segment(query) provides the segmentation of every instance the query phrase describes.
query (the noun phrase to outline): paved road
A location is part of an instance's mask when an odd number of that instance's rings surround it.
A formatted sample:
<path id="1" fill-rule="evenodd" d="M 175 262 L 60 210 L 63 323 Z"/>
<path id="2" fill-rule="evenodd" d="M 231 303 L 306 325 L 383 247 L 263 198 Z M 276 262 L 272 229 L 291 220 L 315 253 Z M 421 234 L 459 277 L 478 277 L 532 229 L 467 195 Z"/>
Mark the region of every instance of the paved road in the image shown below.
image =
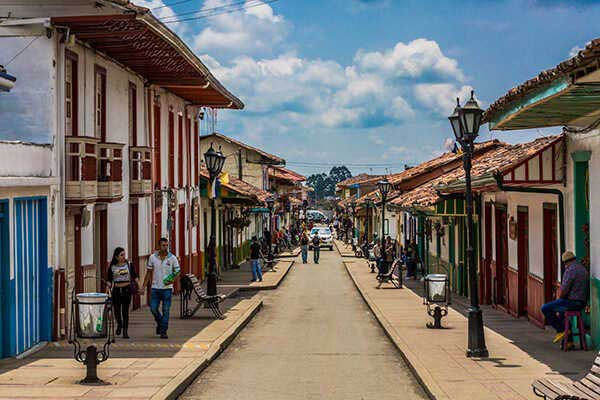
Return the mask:
<path id="1" fill-rule="evenodd" d="M 334 250 L 321 252 L 321 263 L 317 265 L 297 262 L 278 290 L 265 294 L 264 307 L 225 352 L 182 394 L 181 399 L 208 399 L 213 400 L 246 399 L 276 400 L 293 399 L 423 399 L 427 398 L 404 362 L 366 306 L 344 269 L 340 255 Z"/>

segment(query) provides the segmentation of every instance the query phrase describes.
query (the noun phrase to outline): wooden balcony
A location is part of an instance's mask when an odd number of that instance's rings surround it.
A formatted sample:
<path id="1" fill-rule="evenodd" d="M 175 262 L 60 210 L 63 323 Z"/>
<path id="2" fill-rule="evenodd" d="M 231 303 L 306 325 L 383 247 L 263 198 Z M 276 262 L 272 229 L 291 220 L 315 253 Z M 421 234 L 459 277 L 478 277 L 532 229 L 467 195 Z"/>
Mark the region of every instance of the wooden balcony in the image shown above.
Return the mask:
<path id="1" fill-rule="evenodd" d="M 96 200 L 98 193 L 97 170 L 97 147 L 98 139 L 92 137 L 76 136 L 65 136 L 65 143 L 66 164 L 65 169 L 65 195 L 67 203 L 74 204 L 83 204 L 93 202 Z"/>
<path id="2" fill-rule="evenodd" d="M 98 143 L 98 202 L 112 202 L 120 200 L 123 196 L 122 173 L 122 168 L 123 150 L 124 144 L 114 143 Z"/>
<path id="3" fill-rule="evenodd" d="M 150 147 L 130 147 L 130 196 L 135 197 L 140 197 L 149 196 L 153 193 L 151 181 L 152 165 L 152 151 Z"/>

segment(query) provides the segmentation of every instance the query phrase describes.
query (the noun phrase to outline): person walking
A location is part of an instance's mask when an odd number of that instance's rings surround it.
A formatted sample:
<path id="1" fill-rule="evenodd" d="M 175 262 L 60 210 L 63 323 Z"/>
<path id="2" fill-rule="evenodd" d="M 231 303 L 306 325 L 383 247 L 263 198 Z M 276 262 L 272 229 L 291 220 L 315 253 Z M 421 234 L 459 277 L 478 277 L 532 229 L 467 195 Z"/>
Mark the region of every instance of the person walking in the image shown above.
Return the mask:
<path id="1" fill-rule="evenodd" d="M 578 311 L 584 309 L 587 303 L 589 290 L 588 275 L 587 268 L 577 261 L 575 256 L 571 251 L 567 251 L 562 254 L 561 259 L 565 266 L 565 270 L 561 282 L 559 298 L 544 304 L 540 309 L 545 316 L 546 324 L 552 326 L 557 332 L 553 342 L 556 343 L 562 340 L 564 336 L 564 311 Z"/>
<path id="2" fill-rule="evenodd" d="M 251 253 L 250 261 L 251 261 L 252 278 L 252 282 L 256 282 L 257 280 L 262 282 L 263 278 L 262 275 L 262 271 L 260 263 L 260 258 L 264 258 L 262 254 L 261 247 L 256 236 L 253 236 L 250 247 Z"/>
<path id="3" fill-rule="evenodd" d="M 121 247 L 116 247 L 113 253 L 113 256 L 107 271 L 107 279 L 111 294 L 115 318 L 117 323 L 116 331 L 116 335 L 123 333 L 123 338 L 128 340 L 129 307 L 131 303 L 132 296 L 139 293 L 139 283 L 138 276 L 133 266 L 127 261 L 125 250 Z"/>
<path id="4" fill-rule="evenodd" d="M 307 234 L 306 231 L 303 231 L 302 234 L 300 241 L 301 247 L 302 260 L 303 264 L 306 264 L 308 259 L 308 253 L 309 239 Z"/>
<path id="5" fill-rule="evenodd" d="M 381 247 L 378 239 L 374 239 L 374 245 L 372 249 L 376 264 L 376 267 L 378 271 L 378 276 L 381 275 L 382 271 L 382 262 L 383 262 L 382 258 Z"/>
<path id="6" fill-rule="evenodd" d="M 169 240 L 163 237 L 159 241 L 159 251 L 152 254 L 149 258 L 147 265 L 147 273 L 145 277 L 143 288 L 147 287 L 148 282 L 152 282 L 150 301 L 150 308 L 156 322 L 156 334 L 159 334 L 162 339 L 169 339 L 167 334 L 174 279 L 180 272 L 180 266 L 177 257 L 169 251 Z M 159 311 L 159 307 L 162 302 L 162 312 Z"/>
<path id="7" fill-rule="evenodd" d="M 312 239 L 313 255 L 313 260 L 315 264 L 319 264 L 320 252 L 320 239 L 317 232 L 313 237 Z"/>

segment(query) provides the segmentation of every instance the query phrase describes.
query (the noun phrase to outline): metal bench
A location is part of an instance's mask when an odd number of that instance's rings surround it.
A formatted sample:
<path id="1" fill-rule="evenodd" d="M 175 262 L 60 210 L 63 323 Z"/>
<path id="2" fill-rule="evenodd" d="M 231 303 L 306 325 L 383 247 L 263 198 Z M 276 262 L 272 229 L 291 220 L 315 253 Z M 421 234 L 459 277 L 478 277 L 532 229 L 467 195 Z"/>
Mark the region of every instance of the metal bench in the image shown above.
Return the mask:
<path id="1" fill-rule="evenodd" d="M 534 394 L 545 399 L 552 400 L 565 400 L 569 399 L 576 400 L 600 400 L 600 356 L 597 356 L 589 372 L 585 377 L 578 381 L 573 381 L 569 383 L 558 382 L 551 379 L 540 379 L 533 382 L 532 387 Z"/>
<path id="2" fill-rule="evenodd" d="M 377 288 L 380 288 L 383 283 L 391 282 L 396 288 L 402 288 L 403 283 L 402 270 L 402 265 L 401 260 L 397 257 L 392 264 L 387 273 L 378 275 L 377 279 L 379 282 Z"/>
<path id="3" fill-rule="evenodd" d="M 224 319 L 225 317 L 218 305 L 228 297 L 222 294 L 219 294 L 212 296 L 207 295 L 196 276 L 192 274 L 186 274 L 181 276 L 181 288 L 180 295 L 181 299 L 180 304 L 180 318 L 185 319 L 191 318 L 198 310 L 203 305 L 204 305 L 211 310 L 215 317 L 219 319 Z M 193 309 L 189 306 L 193 298 L 196 303 Z"/>

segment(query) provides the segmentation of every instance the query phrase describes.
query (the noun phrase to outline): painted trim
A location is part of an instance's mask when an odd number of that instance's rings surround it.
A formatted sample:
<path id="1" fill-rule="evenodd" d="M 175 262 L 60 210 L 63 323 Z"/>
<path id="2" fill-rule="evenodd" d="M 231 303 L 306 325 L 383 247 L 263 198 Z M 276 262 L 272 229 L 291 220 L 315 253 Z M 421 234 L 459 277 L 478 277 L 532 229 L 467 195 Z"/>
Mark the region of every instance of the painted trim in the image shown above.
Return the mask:
<path id="1" fill-rule="evenodd" d="M 571 156 L 574 162 L 585 162 L 590 160 L 592 152 L 590 151 L 578 151 L 571 153 Z"/>
<path id="2" fill-rule="evenodd" d="M 552 203 L 544 202 L 543 204 L 543 208 L 546 209 L 556 210 L 557 208 L 557 207 L 556 203 Z"/>
<path id="3" fill-rule="evenodd" d="M 528 206 L 519 206 L 521 205 L 517 206 L 517 211 L 526 212 L 530 211 Z"/>

